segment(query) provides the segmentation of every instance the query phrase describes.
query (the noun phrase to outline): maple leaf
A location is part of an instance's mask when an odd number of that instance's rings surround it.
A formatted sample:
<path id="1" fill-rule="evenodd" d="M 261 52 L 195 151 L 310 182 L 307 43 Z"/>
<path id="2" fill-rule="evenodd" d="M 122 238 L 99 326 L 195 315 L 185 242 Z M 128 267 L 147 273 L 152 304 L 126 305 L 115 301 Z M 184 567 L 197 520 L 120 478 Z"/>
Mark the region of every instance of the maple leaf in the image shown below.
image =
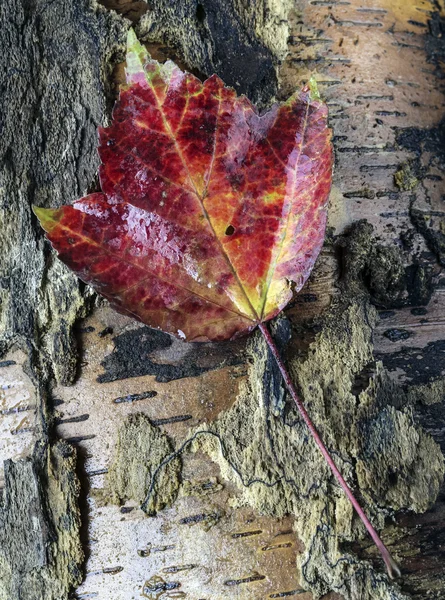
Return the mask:
<path id="1" fill-rule="evenodd" d="M 304 285 L 323 243 L 332 168 L 331 130 L 327 126 L 327 108 L 310 85 L 281 105 L 275 105 L 261 116 L 246 97 L 238 95 L 215 75 L 203 82 L 169 62 L 163 65 L 153 60 L 131 31 L 129 36 L 126 77 L 127 81 L 114 108 L 112 126 L 99 130 L 100 180 L 102 193 L 95 193 L 59 209 L 34 209 L 60 259 L 110 301 L 113 307 L 149 325 L 190 340 L 223 340 L 247 331 L 279 314 L 292 297 L 291 281 L 296 292 Z"/>
<path id="2" fill-rule="evenodd" d="M 275 358 L 288 389 L 322 453 L 381 552 L 391 576 L 399 570 L 334 463 L 301 402 L 265 322 L 278 314 L 306 281 L 323 244 L 333 159 L 330 130 L 327 126 L 327 108 L 318 95 L 314 81 L 283 103 L 260 115 L 245 96 L 239 97 L 215 75 L 203 82 L 169 62 L 162 65 L 152 59 L 130 29 L 127 50 L 126 86 L 121 87 L 110 127 L 99 129 L 100 181 L 102 191 L 58 209 L 33 208 L 60 259 L 110 301 L 113 307 L 151 326 L 193 341 L 228 339 L 259 327 Z"/>

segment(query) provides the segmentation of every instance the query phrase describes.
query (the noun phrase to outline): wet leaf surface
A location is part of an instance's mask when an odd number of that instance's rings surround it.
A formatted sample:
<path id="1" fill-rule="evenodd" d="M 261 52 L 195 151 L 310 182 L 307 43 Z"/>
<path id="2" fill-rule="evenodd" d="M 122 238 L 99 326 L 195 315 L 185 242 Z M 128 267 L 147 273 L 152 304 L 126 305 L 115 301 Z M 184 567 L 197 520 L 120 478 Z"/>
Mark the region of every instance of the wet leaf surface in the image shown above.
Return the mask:
<path id="1" fill-rule="evenodd" d="M 293 289 L 300 290 L 310 273 L 323 242 L 332 168 L 331 132 L 327 127 L 327 107 L 319 98 L 314 84 L 310 84 L 283 104 L 274 106 L 261 116 L 245 96 L 239 97 L 215 75 L 203 83 L 170 62 L 161 65 L 152 59 L 130 31 L 127 55 L 127 84 L 121 88 L 119 99 L 114 108 L 112 126 L 100 130 L 101 190 L 60 209 L 34 209 L 60 259 L 110 301 L 117 310 L 186 340 L 224 340 L 248 331 L 277 314 L 289 302 Z"/>

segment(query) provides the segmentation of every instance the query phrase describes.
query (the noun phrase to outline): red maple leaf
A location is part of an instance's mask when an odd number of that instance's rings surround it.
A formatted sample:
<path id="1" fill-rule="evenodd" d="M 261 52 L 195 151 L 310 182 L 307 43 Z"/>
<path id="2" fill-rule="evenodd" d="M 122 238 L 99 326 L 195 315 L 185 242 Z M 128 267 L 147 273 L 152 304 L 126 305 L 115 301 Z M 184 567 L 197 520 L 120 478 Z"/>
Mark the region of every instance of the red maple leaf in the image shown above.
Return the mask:
<path id="1" fill-rule="evenodd" d="M 280 106 L 276 105 L 260 116 L 246 97 L 239 97 L 215 75 L 203 83 L 170 63 L 162 66 L 150 59 L 133 34 L 127 57 L 127 81 L 114 108 L 112 126 L 100 130 L 100 180 L 102 193 L 95 193 L 57 211 L 40 209 L 36 212 L 61 260 L 119 309 L 145 323 L 189 340 L 225 340 L 277 315 L 292 297 L 291 281 L 298 292 L 306 280 L 323 243 L 332 166 L 331 130 L 327 128 L 327 107 L 308 86 Z"/>
<path id="2" fill-rule="evenodd" d="M 265 324 L 288 304 L 293 291 L 299 291 L 309 276 L 324 240 L 327 202 L 331 183 L 333 156 L 327 109 L 312 82 L 285 102 L 260 115 L 245 96 L 239 97 L 215 75 L 203 82 L 168 62 L 164 66 L 151 59 L 131 30 L 128 38 L 126 85 L 121 88 L 110 128 L 100 129 L 100 182 L 102 190 L 59 209 L 34 209 L 60 259 L 81 278 L 109 300 L 116 309 L 164 331 L 192 341 L 229 339 L 259 326 L 273 352 L 291 394 L 326 459 L 380 549 L 389 570 L 394 569 L 392 560 L 333 462 L 302 405 Z"/>

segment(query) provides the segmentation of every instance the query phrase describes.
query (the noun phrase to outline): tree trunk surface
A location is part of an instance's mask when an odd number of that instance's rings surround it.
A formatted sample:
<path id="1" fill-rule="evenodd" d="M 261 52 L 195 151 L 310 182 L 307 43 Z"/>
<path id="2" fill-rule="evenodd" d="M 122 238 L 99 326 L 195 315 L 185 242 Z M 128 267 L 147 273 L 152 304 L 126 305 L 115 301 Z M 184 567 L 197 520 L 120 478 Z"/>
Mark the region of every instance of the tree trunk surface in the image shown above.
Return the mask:
<path id="1" fill-rule="evenodd" d="M 445 439 L 445 339 L 444 116 L 445 8 L 442 0 L 295 0 L 184 0 L 180 1 L 85 0 L 4 0 L 0 6 L 0 219 L 1 226 L 0 331 L 0 480 L 0 600 L 113 600 L 185 598 L 192 600 L 281 598 L 366 600 L 445 599 L 445 497 L 443 484 Z M 232 343 L 186 344 L 115 313 L 56 259 L 31 212 L 31 205 L 58 207 L 97 189 L 97 127 L 107 125 L 122 76 L 126 33 L 131 25 L 157 60 L 172 59 L 203 78 L 215 72 L 264 110 L 275 100 L 284 100 L 314 75 L 329 106 L 336 158 L 327 239 L 309 283 L 270 328 L 309 412 L 338 465 L 403 570 L 401 580 L 391 581 L 356 515 L 330 473 L 285 392 L 279 372 L 259 332 Z"/>

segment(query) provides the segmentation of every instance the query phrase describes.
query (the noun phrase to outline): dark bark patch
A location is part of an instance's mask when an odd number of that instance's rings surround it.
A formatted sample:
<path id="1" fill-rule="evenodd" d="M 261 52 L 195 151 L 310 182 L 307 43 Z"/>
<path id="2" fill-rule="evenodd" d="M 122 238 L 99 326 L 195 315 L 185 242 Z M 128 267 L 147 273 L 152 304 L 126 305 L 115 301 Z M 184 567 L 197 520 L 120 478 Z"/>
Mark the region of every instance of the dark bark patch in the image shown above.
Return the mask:
<path id="1" fill-rule="evenodd" d="M 388 371 L 394 371 L 399 370 L 404 372 L 408 380 L 420 384 L 424 384 L 445 374 L 445 339 L 429 343 L 423 348 L 403 348 L 399 351 L 394 353 L 377 355 L 377 358 L 383 362 L 383 364 Z"/>
<path id="2" fill-rule="evenodd" d="M 97 381 L 102 383 L 145 375 L 154 375 L 157 382 L 166 382 L 187 377 L 196 377 L 208 371 L 224 367 L 242 364 L 244 358 L 243 349 L 245 344 L 244 340 L 216 343 L 188 343 L 182 342 L 163 332 L 146 327 L 142 327 L 124 333 L 114 338 L 115 350 L 101 363 L 106 372 L 98 376 Z"/>
<path id="3" fill-rule="evenodd" d="M 240 14 L 238 4 L 230 0 L 185 0 L 166 2 L 162 0 L 151 0 L 151 9 L 142 20 L 139 31 L 143 38 L 148 37 L 150 41 L 162 41 L 177 49 L 191 69 L 195 69 L 209 76 L 216 72 L 226 84 L 236 89 L 238 93 L 245 94 L 254 102 L 262 107 L 268 104 L 277 92 L 278 84 L 275 66 L 277 60 L 272 53 L 254 34 L 255 27 L 246 27 Z"/>
<path id="4" fill-rule="evenodd" d="M 347 246 L 348 251 L 343 260 L 344 274 L 343 278 L 345 282 L 362 281 L 370 293 L 371 302 L 379 308 L 386 309 L 428 305 L 433 291 L 433 271 L 430 265 L 421 263 L 417 260 L 411 264 L 405 264 L 409 258 L 399 246 L 385 246 L 378 243 L 373 234 L 373 227 L 365 221 L 359 221 L 350 230 L 347 236 L 339 241 L 340 247 Z"/>
<path id="5" fill-rule="evenodd" d="M 441 266 L 445 266 L 445 235 L 442 230 L 442 227 L 444 216 L 435 216 L 430 213 L 426 213 L 413 207 L 410 212 L 411 220 L 417 229 L 424 237 L 429 248 L 437 257 L 438 261 Z"/>

